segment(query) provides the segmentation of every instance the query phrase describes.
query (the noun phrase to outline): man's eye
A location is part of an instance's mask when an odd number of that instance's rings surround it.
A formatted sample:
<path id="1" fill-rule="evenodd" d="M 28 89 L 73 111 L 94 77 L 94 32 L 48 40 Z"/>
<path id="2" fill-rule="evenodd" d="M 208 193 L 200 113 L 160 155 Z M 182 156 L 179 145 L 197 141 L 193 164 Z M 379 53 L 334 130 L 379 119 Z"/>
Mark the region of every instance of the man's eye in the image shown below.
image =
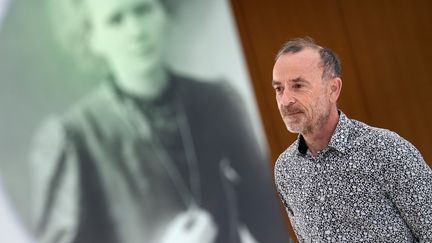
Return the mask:
<path id="1" fill-rule="evenodd" d="M 299 89 L 303 87 L 303 85 L 299 84 L 294 84 L 292 87 L 295 89 Z"/>
<path id="2" fill-rule="evenodd" d="M 281 88 L 283 87 L 276 87 L 274 88 L 277 93 L 281 93 L 283 89 Z"/>

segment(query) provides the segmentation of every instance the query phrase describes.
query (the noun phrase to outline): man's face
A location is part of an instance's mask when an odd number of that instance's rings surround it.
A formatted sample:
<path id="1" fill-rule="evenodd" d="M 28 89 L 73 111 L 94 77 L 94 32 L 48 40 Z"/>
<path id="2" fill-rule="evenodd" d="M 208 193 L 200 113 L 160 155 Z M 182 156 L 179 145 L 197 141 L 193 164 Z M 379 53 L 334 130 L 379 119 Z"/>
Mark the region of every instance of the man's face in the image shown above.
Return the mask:
<path id="1" fill-rule="evenodd" d="M 86 0 L 89 17 L 90 25 L 89 41 L 91 50 L 97 55 L 105 60 L 114 71 L 129 71 L 136 72 L 149 70 L 156 65 L 160 65 L 162 56 L 163 40 L 167 20 L 165 10 L 158 0 Z"/>
<path id="2" fill-rule="evenodd" d="M 329 80 L 323 80 L 322 75 L 323 71 L 319 54 L 317 50 L 307 48 L 297 53 L 289 53 L 282 56 L 276 61 L 273 70 L 273 86 L 275 90 L 277 103 L 283 120 L 289 132 L 307 134 L 320 129 L 329 116 L 332 104 L 330 99 Z"/>

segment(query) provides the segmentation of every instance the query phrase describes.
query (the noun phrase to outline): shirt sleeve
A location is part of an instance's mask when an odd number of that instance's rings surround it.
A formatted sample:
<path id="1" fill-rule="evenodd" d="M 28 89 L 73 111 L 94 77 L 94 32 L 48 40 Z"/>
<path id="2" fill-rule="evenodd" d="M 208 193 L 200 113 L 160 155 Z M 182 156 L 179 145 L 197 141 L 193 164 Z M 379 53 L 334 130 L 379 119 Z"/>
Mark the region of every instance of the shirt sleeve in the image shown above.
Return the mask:
<path id="1" fill-rule="evenodd" d="M 38 242 L 45 243 L 69 243 L 73 242 L 77 231 L 79 212 L 79 188 L 77 153 L 75 148 L 72 143 L 68 141 L 65 131 L 58 120 L 52 118 L 44 122 L 42 127 L 37 132 L 33 144 L 30 156 L 31 170 L 33 178 L 32 188 L 33 196 L 33 217 L 34 229 Z"/>
<path id="2" fill-rule="evenodd" d="M 286 188 L 285 184 L 286 178 L 283 174 L 282 169 L 278 166 L 280 166 L 280 162 L 279 160 L 276 164 L 275 169 L 275 178 L 276 188 L 279 196 L 284 206 L 294 232 L 296 235 L 298 241 L 301 242 L 305 242 L 304 238 L 302 237 L 298 228 L 297 227 L 294 214 L 285 197 L 282 188 Z"/>
<path id="3" fill-rule="evenodd" d="M 389 197 L 400 212 L 401 215 L 416 237 L 422 242 L 432 242 L 432 172 L 430 168 L 426 163 L 417 149 L 410 143 L 399 136 L 395 135 L 390 144 L 391 145 L 387 151 L 387 158 L 389 162 L 384 175 L 386 184 L 385 187 Z"/>

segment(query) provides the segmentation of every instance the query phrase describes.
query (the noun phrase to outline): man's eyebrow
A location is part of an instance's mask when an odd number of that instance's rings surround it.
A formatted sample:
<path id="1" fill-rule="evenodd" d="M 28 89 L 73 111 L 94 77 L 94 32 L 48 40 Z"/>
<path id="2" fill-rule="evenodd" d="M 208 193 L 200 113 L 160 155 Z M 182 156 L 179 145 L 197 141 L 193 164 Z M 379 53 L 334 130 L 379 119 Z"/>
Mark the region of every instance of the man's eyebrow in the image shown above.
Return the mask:
<path id="1" fill-rule="evenodd" d="M 272 80 L 272 86 L 279 85 L 282 83 L 280 81 Z"/>
<path id="2" fill-rule="evenodd" d="M 289 82 L 296 83 L 304 83 L 309 84 L 310 82 L 305 79 L 301 77 L 296 77 L 298 78 L 290 79 Z M 281 85 L 282 82 L 276 80 L 272 80 L 272 86 Z"/>
<path id="3" fill-rule="evenodd" d="M 296 77 L 298 78 L 291 79 L 290 82 L 297 83 L 308 83 L 310 82 L 305 79 L 301 77 Z"/>

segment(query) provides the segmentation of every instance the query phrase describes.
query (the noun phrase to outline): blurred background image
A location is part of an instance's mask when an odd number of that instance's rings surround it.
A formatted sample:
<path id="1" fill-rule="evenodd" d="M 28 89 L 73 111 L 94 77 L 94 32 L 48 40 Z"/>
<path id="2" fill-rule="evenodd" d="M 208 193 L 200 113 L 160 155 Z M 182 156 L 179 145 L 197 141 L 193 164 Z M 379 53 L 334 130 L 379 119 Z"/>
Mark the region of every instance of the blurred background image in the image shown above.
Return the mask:
<path id="1" fill-rule="evenodd" d="M 0 36 L 1 102 L 1 176 L 4 181 L 5 193 L 10 200 L 21 225 L 37 242 L 288 242 L 274 191 L 262 132 L 228 1 L 99 0 L 11 1 Z"/>
<path id="2" fill-rule="evenodd" d="M 30 234 L 25 228 L 21 220 L 18 216 L 15 208 L 11 203 L 8 193 L 5 189 L 2 178 L 0 178 L 0 216 L 1 214 L 0 223 L 0 242 L 7 242 L 28 243 L 33 242 L 31 238 Z M 0 33 L 1 31 L 2 23 L 5 13 L 8 8 L 9 1 L 5 0 L 0 0 Z"/>

